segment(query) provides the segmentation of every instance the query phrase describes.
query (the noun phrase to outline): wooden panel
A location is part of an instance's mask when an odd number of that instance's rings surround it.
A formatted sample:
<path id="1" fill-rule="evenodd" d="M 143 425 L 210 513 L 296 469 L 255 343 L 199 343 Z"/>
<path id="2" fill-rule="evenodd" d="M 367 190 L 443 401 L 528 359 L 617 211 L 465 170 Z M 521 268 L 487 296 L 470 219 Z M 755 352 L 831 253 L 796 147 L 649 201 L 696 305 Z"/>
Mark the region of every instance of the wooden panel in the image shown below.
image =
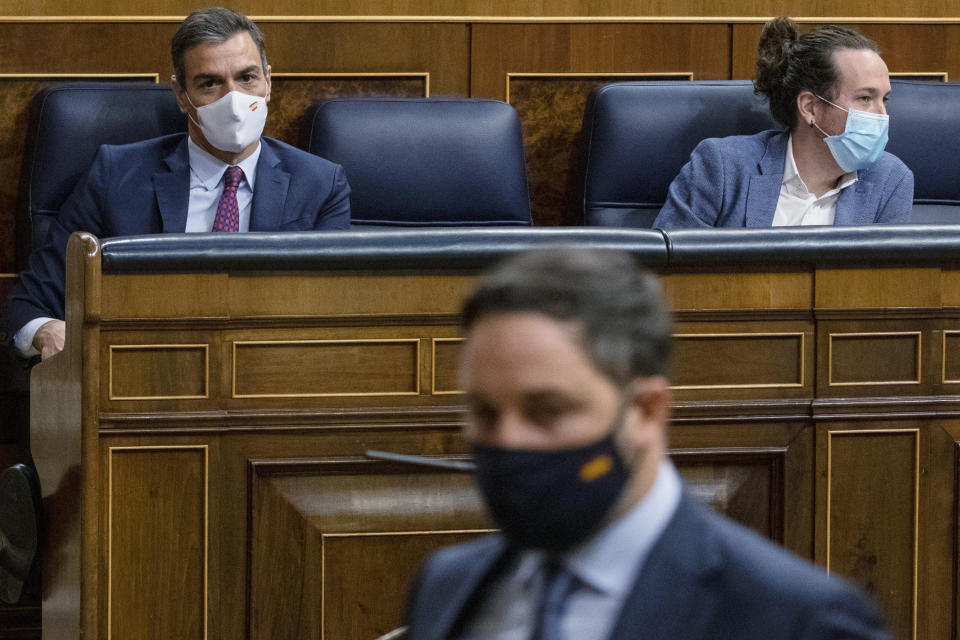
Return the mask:
<path id="1" fill-rule="evenodd" d="M 826 490 L 826 522 L 824 563 L 828 570 L 851 578 L 872 592 L 881 604 L 895 638 L 916 638 L 918 525 L 919 457 L 919 431 L 912 429 L 881 431 L 827 431 Z"/>
<path id="2" fill-rule="evenodd" d="M 671 308 L 675 311 L 742 309 L 809 309 L 813 301 L 813 272 L 758 272 L 742 271 L 727 273 L 722 272 L 672 273 L 664 274 L 661 278 L 665 296 Z"/>
<path id="3" fill-rule="evenodd" d="M 803 386 L 805 363 L 804 333 L 747 333 L 701 334 L 686 333 L 674 335 L 674 373 L 672 381 L 675 387 L 682 389 L 713 388 L 731 388 L 796 387 Z"/>
<path id="4" fill-rule="evenodd" d="M 895 307 L 918 308 L 940 306 L 940 273 L 938 268 L 879 268 L 871 269 L 865 264 L 859 268 L 837 269 L 817 269 L 815 277 L 815 305 L 817 309 L 841 309 Z"/>
<path id="5" fill-rule="evenodd" d="M 960 383 L 960 331 L 942 331 L 942 359 L 941 382 L 945 384 L 950 383 Z"/>
<path id="6" fill-rule="evenodd" d="M 462 343 L 460 338 L 453 339 L 435 339 L 431 341 L 433 346 L 433 394 L 459 393 L 458 372 L 459 353 Z"/>
<path id="7" fill-rule="evenodd" d="M 440 4 L 432 0 L 351 0 L 319 5 L 308 0 L 258 0 L 244 5 L 246 11 L 252 15 L 448 16 L 507 17 L 511 16 L 554 17 L 581 17 L 588 19 L 597 16 L 672 16 L 768 16 L 782 14 L 784 5 L 773 0 L 674 0 L 668 3 L 627 0 L 569 0 L 546 3 L 536 0 L 446 0 Z M 36 0 L 30 3 L 7 8 L 8 15 L 128 15 L 132 6 L 117 0 Z M 843 15 L 875 16 L 955 16 L 955 7 L 947 0 L 933 0 L 926 2 L 897 3 L 892 0 L 851 0 L 844 8 Z M 184 15 L 196 6 L 187 0 L 151 0 L 135 7 L 137 15 Z M 815 16 L 824 14 L 824 5 L 816 0 L 798 0 L 789 6 L 793 15 Z"/>
<path id="8" fill-rule="evenodd" d="M 164 345 L 108 345 L 108 368 L 107 400 L 120 400 L 197 399 L 209 397 L 209 349 L 207 344 L 168 344 Z"/>
<path id="9" fill-rule="evenodd" d="M 386 275 L 359 275 L 355 274 L 306 276 L 285 274 L 265 284 L 264 277 L 245 275 L 231 277 L 228 282 L 229 306 L 234 312 L 249 315 L 271 316 L 283 309 L 285 316 L 309 315 L 337 316 L 362 313 L 369 316 L 381 314 L 458 314 L 460 305 L 472 289 L 475 275 L 422 275 L 415 279 Z"/>
<path id="10" fill-rule="evenodd" d="M 720 453 L 674 451 L 671 455 L 685 483 L 687 491 L 709 505 L 713 510 L 754 529 L 768 538 L 782 542 L 783 538 L 784 478 L 784 452 L 732 452 Z"/>
<path id="11" fill-rule="evenodd" d="M 251 538 L 251 638 L 373 638 L 399 625 L 405 590 L 426 555 L 436 548 L 474 538 L 490 529 L 469 475 L 415 471 L 382 463 L 295 461 L 275 466 L 269 461 L 254 462 Z"/>
<path id="12" fill-rule="evenodd" d="M 873 333 L 828 333 L 828 386 L 908 384 L 919 384 L 921 380 L 921 355 L 922 341 L 920 332 L 891 332 Z"/>
<path id="13" fill-rule="evenodd" d="M 960 78 L 960 24 L 891 24 L 847 23 L 875 41 L 878 45 L 891 73 L 912 74 L 926 72 L 947 73 L 950 79 Z M 732 44 L 732 79 L 751 79 L 755 72 L 757 44 L 762 28 L 762 24 L 734 24 Z M 928 6 L 924 3 L 889 15 L 918 16 L 930 15 Z M 883 16 L 882 10 L 872 9 L 862 13 L 852 11 L 850 5 L 845 5 L 843 15 Z M 793 15 L 817 16 L 819 12 L 801 13 L 791 5 Z M 896 113 L 891 115 L 891 135 L 896 135 Z M 816 24 L 804 24 L 803 29 L 812 29 Z"/>
<path id="14" fill-rule="evenodd" d="M 718 79 L 728 77 L 729 30 L 722 25 L 647 24 L 478 24 L 473 27 L 471 54 L 471 96 L 505 99 L 508 74 L 548 74 L 553 77 L 530 77 L 511 80 L 510 101 L 517 106 L 524 129 L 529 180 L 535 224 L 544 225 L 582 225 L 582 213 L 576 203 L 580 177 L 576 135 L 580 128 L 586 96 L 592 88 L 603 83 L 603 74 L 680 74 L 697 79 Z M 582 79 L 568 74 L 592 74 L 593 78 Z"/>
<path id="15" fill-rule="evenodd" d="M 233 397 L 244 398 L 336 396 L 347 395 L 413 395 L 419 393 L 420 341 L 415 339 L 338 341 L 326 340 L 262 341 L 234 342 L 234 374 Z"/>
<path id="16" fill-rule="evenodd" d="M 168 318 L 181 316 L 207 318 L 227 315 L 228 276 L 224 274 L 209 275 L 187 274 L 160 275 L 141 274 L 104 276 L 101 300 L 101 316 L 104 320 L 124 318 L 144 319 L 153 318 Z"/>
<path id="17" fill-rule="evenodd" d="M 111 448 L 109 452 L 109 475 L 107 623 L 110 637 L 166 640 L 170 638 L 205 638 L 207 607 L 207 452 L 204 446 Z"/>

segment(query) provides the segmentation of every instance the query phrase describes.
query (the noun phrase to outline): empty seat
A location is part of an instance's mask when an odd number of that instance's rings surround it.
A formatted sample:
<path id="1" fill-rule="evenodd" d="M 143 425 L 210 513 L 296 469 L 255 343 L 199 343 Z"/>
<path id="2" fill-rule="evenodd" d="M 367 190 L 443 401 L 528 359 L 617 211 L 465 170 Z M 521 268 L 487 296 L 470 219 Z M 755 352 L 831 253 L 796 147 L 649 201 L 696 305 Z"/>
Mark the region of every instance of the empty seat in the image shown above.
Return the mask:
<path id="1" fill-rule="evenodd" d="M 170 87 L 149 83 L 76 82 L 53 86 L 38 93 L 31 106 L 31 122 L 28 130 L 21 179 L 20 211 L 17 219 L 18 241 L 18 264 L 22 269 L 30 252 L 44 241 L 49 226 L 80 177 L 90 166 L 101 144 L 123 144 L 187 130 L 187 118 L 180 111 Z"/>
<path id="2" fill-rule="evenodd" d="M 529 225 L 531 218 L 520 123 L 513 107 L 495 100 L 452 99 L 344 98 L 316 104 L 311 111 L 308 151 L 344 166 L 351 188 L 351 223 L 356 228 Z"/>
<path id="3" fill-rule="evenodd" d="M 768 129 L 783 128 L 772 118 L 765 98 L 754 95 L 752 81 L 652 81 L 615 83 L 598 88 L 588 99 L 582 129 L 584 153 L 583 213 L 585 225 L 599 226 L 650 227 L 666 199 L 668 187 L 699 142 L 706 138 L 756 133 Z"/>
<path id="4" fill-rule="evenodd" d="M 890 130 L 887 151 L 897 156 L 913 171 L 915 180 L 912 222 L 917 223 L 948 224 L 960 224 L 960 125 L 960 84 L 925 81 L 894 80 L 887 108 L 890 118 Z"/>

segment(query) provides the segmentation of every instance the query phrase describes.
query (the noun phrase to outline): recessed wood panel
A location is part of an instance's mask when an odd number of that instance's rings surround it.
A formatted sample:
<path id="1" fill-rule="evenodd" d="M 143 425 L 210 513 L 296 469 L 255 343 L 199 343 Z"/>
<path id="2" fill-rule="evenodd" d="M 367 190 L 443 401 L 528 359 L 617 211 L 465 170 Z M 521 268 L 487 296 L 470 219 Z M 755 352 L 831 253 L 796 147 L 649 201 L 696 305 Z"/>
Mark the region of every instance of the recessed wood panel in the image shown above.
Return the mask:
<path id="1" fill-rule="evenodd" d="M 149 400 L 206 398 L 209 394 L 209 361 L 208 344 L 160 344 L 156 345 L 108 345 L 109 369 L 108 400 Z"/>
<path id="2" fill-rule="evenodd" d="M 761 272 L 738 271 L 729 273 L 718 272 L 668 273 L 661 276 L 665 297 L 673 311 L 703 311 L 737 309 L 759 309 L 808 310 L 813 302 L 813 285 L 814 277 L 812 271 L 778 272 L 765 271 Z"/>
<path id="3" fill-rule="evenodd" d="M 432 340 L 433 350 L 433 394 L 460 393 L 458 379 L 459 352 L 462 346 L 462 339 L 458 338 Z"/>
<path id="4" fill-rule="evenodd" d="M 942 362 L 941 383 L 960 383 L 960 331 L 942 331 Z"/>
<path id="5" fill-rule="evenodd" d="M 351 75 L 332 73 L 276 73 L 272 74 L 271 99 L 269 105 L 270 116 L 264 131 L 265 135 L 306 147 L 310 124 L 307 120 L 307 110 L 315 103 L 339 97 L 429 97 L 429 73 L 372 73 Z"/>
<path id="6" fill-rule="evenodd" d="M 414 395 L 419 393 L 419 340 L 396 339 L 392 340 L 310 340 L 234 342 L 233 373 L 233 397 L 242 398 L 339 396 L 344 395 Z"/>
<path id="7" fill-rule="evenodd" d="M 200 447 L 118 447 L 109 449 L 109 480 L 107 566 L 107 616 L 108 638 L 136 638 L 145 640 L 198 639 L 206 638 L 207 608 L 207 449 Z"/>
<path id="8" fill-rule="evenodd" d="M 679 451 L 673 453 L 673 459 L 689 493 L 710 506 L 713 510 L 757 531 L 767 537 L 782 543 L 783 539 L 784 475 L 784 452 L 732 453 L 687 453 Z"/>
<path id="9" fill-rule="evenodd" d="M 919 463 L 919 430 L 885 431 L 828 431 L 826 527 L 826 566 L 829 571 L 851 578 L 872 593 L 879 601 L 895 638 L 916 638 L 918 529 L 919 525 L 918 498 L 920 472 Z"/>
<path id="10" fill-rule="evenodd" d="M 905 384 L 919 384 L 921 380 L 921 332 L 890 332 L 866 333 L 828 333 L 828 385 L 833 386 Z"/>
<path id="11" fill-rule="evenodd" d="M 374 638 L 400 625 L 406 590 L 427 554 L 440 547 L 472 539 L 490 531 L 482 504 L 469 475 L 431 472 L 374 462 L 326 462 L 317 460 L 275 464 L 267 460 L 253 463 L 250 594 L 251 598 L 251 638 L 269 640 L 276 638 Z"/>
<path id="12" fill-rule="evenodd" d="M 677 389 L 767 387 L 798 387 L 804 385 L 804 369 L 805 341 L 803 333 L 774 334 L 755 333 L 736 334 L 679 334 L 674 337 L 673 384 Z"/>

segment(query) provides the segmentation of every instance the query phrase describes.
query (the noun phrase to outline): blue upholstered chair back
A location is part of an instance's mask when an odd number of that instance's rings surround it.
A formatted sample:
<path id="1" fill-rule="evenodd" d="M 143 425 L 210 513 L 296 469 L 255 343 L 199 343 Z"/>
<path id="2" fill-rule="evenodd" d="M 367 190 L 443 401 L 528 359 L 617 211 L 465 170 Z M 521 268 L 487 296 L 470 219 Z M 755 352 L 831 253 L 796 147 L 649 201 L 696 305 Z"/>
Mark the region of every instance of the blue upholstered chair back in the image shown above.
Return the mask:
<path id="1" fill-rule="evenodd" d="M 84 82 L 62 84 L 45 89 L 37 94 L 32 104 L 21 178 L 20 212 L 17 223 L 19 267 L 23 267 L 30 252 L 44 241 L 49 226 L 80 177 L 88 168 L 101 144 L 122 144 L 187 130 L 186 116 L 180 112 L 170 87 L 146 82 L 135 83 Z"/>
<path id="2" fill-rule="evenodd" d="M 751 81 L 653 81 L 616 83 L 599 87 L 588 99 L 583 122 L 584 171 L 583 206 L 585 224 L 596 226 L 650 227 L 666 198 L 668 186 L 688 159 L 695 146 L 705 138 L 754 133 L 781 126 L 771 116 L 765 99 L 754 95 Z"/>
<path id="3" fill-rule="evenodd" d="M 309 151 L 344 166 L 351 188 L 352 225 L 357 228 L 530 225 L 531 218 L 520 122 L 513 108 L 500 101 L 471 99 L 344 98 L 315 104 L 310 115 Z"/>
<path id="4" fill-rule="evenodd" d="M 960 83 L 948 83 L 924 81 L 893 80 L 891 93 L 887 108 L 890 115 L 890 135 L 887 150 L 900 158 L 914 173 L 915 182 L 913 216 L 914 223 L 960 224 Z"/>

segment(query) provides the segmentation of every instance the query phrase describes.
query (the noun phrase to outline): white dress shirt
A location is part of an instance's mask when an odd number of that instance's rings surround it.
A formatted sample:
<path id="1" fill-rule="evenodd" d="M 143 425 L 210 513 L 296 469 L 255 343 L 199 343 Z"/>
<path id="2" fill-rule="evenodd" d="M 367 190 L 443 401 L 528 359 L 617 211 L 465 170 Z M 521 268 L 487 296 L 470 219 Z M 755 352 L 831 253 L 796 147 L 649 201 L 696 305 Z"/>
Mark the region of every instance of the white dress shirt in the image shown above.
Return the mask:
<path id="1" fill-rule="evenodd" d="M 792 134 L 788 139 L 783 180 L 772 226 L 834 225 L 836 202 L 841 191 L 858 181 L 857 170 L 842 175 L 837 186 L 818 197 L 808 191 L 807 187 L 798 173 L 792 149 Z"/>
<path id="2" fill-rule="evenodd" d="M 576 576 L 575 586 L 567 599 L 561 621 L 563 640 L 602 640 L 609 636 L 641 568 L 649 552 L 668 524 L 680 502 L 682 485 L 673 464 L 665 460 L 659 467 L 656 481 L 645 497 L 626 514 L 591 536 L 587 541 L 562 555 L 561 559 L 565 569 Z M 520 553 L 511 567 L 492 583 L 476 614 L 470 619 L 460 640 L 528 640 L 533 631 L 537 608 L 543 588 L 543 566 L 547 558 L 544 551 L 528 550 Z"/>
<path id="3" fill-rule="evenodd" d="M 208 232 L 212 231 L 218 203 L 223 190 L 223 175 L 228 165 L 199 147 L 192 139 L 188 137 L 188 158 L 190 170 L 190 191 L 185 232 Z M 239 212 L 239 231 L 246 232 L 249 228 L 257 163 L 263 146 L 258 144 L 254 152 L 238 164 L 243 172 L 243 178 L 238 186 L 237 197 Z M 40 354 L 33 345 L 34 336 L 39 328 L 53 319 L 46 317 L 39 317 L 28 322 L 14 335 L 13 342 L 17 350 L 26 359 Z"/>

